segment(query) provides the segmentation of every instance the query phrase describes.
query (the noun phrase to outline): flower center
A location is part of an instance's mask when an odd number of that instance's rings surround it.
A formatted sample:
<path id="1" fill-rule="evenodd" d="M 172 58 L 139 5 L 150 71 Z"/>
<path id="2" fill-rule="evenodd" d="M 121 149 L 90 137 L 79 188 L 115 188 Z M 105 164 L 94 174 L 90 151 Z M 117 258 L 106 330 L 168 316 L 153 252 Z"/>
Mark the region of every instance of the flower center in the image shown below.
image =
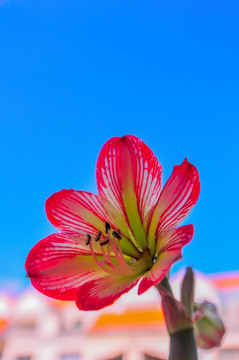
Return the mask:
<path id="1" fill-rule="evenodd" d="M 120 229 L 114 230 L 112 232 L 109 222 L 105 222 L 105 235 L 103 240 L 101 239 L 102 233 L 100 230 L 94 240 L 95 242 L 99 242 L 101 253 L 97 253 L 93 248 L 92 242 L 93 240 L 91 234 L 86 234 L 87 238 L 86 243 L 90 248 L 92 256 L 99 267 L 104 271 L 110 274 L 132 276 L 139 272 L 140 269 L 142 272 L 142 263 L 140 260 L 136 261 L 136 259 L 127 256 L 127 261 L 121 249 L 120 242 L 121 238 L 122 238 Z"/>

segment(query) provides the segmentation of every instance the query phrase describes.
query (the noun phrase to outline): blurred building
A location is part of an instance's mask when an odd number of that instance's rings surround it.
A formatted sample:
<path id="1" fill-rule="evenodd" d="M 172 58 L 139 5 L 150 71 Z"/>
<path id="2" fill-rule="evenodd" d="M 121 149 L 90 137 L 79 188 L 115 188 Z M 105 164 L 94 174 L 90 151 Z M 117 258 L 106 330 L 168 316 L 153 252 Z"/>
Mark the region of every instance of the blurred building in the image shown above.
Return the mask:
<path id="1" fill-rule="evenodd" d="M 168 356 L 168 339 L 158 293 L 153 289 L 138 297 L 135 289 L 124 295 L 114 304 L 100 311 L 92 312 L 83 312 L 78 310 L 73 302 L 63 302 L 52 300 L 40 294 L 32 288 L 28 288 L 17 298 L 11 297 L 7 294 L 0 294 L 0 360 L 152 360 L 157 359 L 166 360 Z M 206 299 L 217 304 L 223 317 L 227 330 L 220 350 L 200 351 L 199 360 L 239 360 L 239 273 L 233 274 L 222 274 L 207 276 L 197 273 L 196 299 L 200 301 Z M 182 271 L 174 275 L 173 288 L 176 296 L 179 292 L 179 287 L 182 277 Z"/>

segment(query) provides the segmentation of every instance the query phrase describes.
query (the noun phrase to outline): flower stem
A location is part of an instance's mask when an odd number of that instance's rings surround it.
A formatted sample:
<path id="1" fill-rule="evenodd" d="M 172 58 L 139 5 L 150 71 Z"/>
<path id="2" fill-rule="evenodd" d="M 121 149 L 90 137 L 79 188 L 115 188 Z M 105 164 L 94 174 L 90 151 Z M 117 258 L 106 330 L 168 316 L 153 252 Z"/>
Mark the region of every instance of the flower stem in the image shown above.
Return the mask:
<path id="1" fill-rule="evenodd" d="M 170 284 L 168 280 L 168 278 L 166 275 L 161 282 L 160 285 L 161 285 L 173 295 L 172 290 Z M 155 286 L 158 291 L 159 291 L 158 286 L 160 284 L 156 284 Z"/>
<path id="2" fill-rule="evenodd" d="M 178 332 L 174 333 L 170 335 L 170 349 L 169 360 L 196 360 L 198 359 L 197 354 L 197 349 L 194 334 L 194 330 L 192 329 L 188 329 Z"/>

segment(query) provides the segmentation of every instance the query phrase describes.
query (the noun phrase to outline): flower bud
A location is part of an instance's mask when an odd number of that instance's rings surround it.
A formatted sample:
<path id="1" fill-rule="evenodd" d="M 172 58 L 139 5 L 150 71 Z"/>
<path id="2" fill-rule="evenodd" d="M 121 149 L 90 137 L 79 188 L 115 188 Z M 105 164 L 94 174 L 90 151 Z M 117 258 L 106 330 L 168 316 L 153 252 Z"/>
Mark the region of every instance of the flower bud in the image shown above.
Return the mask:
<path id="1" fill-rule="evenodd" d="M 158 285 L 157 287 L 161 295 L 162 299 L 162 305 L 168 332 L 170 335 L 174 333 L 179 332 L 186 329 L 191 329 L 193 328 L 193 324 L 191 320 L 190 316 L 187 310 L 183 304 L 173 297 L 173 295 L 161 285 Z"/>
<path id="2" fill-rule="evenodd" d="M 193 313 L 194 305 L 194 291 L 195 283 L 194 274 L 192 268 L 193 267 L 188 267 L 185 274 L 182 284 L 181 289 L 181 303 L 184 305 L 188 312 L 190 316 L 191 317 Z"/>
<path id="3" fill-rule="evenodd" d="M 198 346 L 204 349 L 209 349 L 215 347 L 220 346 L 222 338 L 225 332 L 225 327 L 221 319 L 218 314 L 216 306 L 208 301 L 205 301 L 198 305 L 197 304 L 197 309 L 193 317 L 195 328 L 195 335 Z"/>

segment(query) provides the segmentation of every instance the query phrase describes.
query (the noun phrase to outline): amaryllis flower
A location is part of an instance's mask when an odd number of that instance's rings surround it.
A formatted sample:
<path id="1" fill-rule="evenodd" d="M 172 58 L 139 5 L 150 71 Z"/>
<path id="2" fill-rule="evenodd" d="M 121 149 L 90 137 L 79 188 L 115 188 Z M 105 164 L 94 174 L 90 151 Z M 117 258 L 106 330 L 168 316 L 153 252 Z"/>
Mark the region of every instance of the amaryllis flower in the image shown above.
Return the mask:
<path id="1" fill-rule="evenodd" d="M 193 225 L 187 225 L 177 228 L 194 206 L 198 198 L 200 189 L 198 170 L 185 159 L 181 165 L 175 166 L 169 179 L 162 190 L 162 167 L 153 153 L 143 141 L 131 135 L 120 137 L 115 137 L 108 140 L 101 150 L 97 163 L 96 174 L 98 195 L 82 191 L 64 190 L 54 194 L 46 201 L 46 212 L 49 220 L 61 232 L 49 236 L 38 243 L 30 252 L 26 261 L 26 270 L 33 286 L 45 295 L 62 300 L 75 300 L 79 309 L 88 310 L 96 310 L 111 304 L 121 295 L 131 289 L 141 280 L 138 290 L 139 295 L 163 279 L 173 263 L 181 257 L 181 248 L 192 239 L 194 231 Z"/>

